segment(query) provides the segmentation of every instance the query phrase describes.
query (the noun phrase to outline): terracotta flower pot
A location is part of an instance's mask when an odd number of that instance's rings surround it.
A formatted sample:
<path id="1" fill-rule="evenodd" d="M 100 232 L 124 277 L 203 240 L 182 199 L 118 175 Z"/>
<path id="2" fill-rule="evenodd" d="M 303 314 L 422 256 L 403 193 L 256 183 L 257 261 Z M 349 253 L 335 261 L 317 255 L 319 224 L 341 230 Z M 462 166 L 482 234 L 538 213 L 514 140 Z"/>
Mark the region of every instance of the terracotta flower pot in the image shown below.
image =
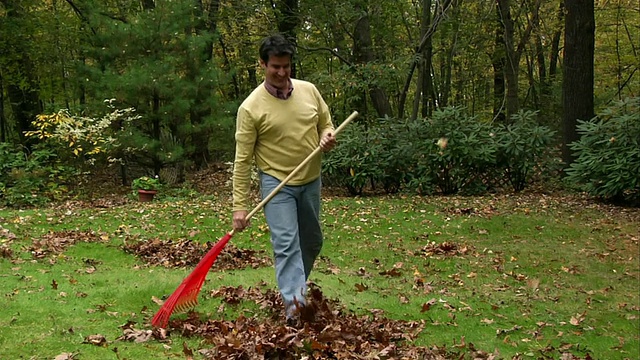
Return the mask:
<path id="1" fill-rule="evenodd" d="M 148 190 L 140 189 L 138 190 L 139 200 L 141 202 L 148 202 L 152 201 L 154 197 L 157 192 L 157 190 Z"/>

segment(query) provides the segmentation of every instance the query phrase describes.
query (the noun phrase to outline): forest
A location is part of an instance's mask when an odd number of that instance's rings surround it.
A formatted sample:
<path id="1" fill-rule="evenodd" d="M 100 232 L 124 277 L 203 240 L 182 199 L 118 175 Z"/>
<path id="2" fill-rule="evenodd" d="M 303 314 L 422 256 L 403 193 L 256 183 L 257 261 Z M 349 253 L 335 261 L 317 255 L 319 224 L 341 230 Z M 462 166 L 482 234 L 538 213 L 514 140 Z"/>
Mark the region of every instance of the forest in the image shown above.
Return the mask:
<path id="1" fill-rule="evenodd" d="M 235 114 L 242 99 L 263 80 L 256 53 L 260 39 L 278 31 L 295 43 L 297 51 L 291 76 L 315 83 L 329 105 L 336 125 L 353 111 L 360 112 L 356 125 L 344 135 L 344 146 L 328 157 L 325 166 L 328 183 L 344 186 L 356 194 L 371 186 L 390 192 L 405 188 L 427 193 L 479 192 L 508 184 L 516 190 L 526 187 L 535 173 L 567 173 L 595 195 L 610 198 L 637 197 L 640 156 L 637 152 L 639 77 L 640 11 L 637 1 L 531 0 L 466 1 L 462 0 L 349 0 L 345 1 L 269 0 L 189 0 L 0 0 L 0 150 L 0 195 L 5 204 L 24 198 L 24 189 L 35 184 L 55 194 L 77 175 L 110 168 L 125 185 L 141 174 L 159 175 L 164 183 L 180 184 L 190 172 L 233 159 Z M 608 159 L 607 150 L 617 155 L 610 168 L 592 168 L 593 159 Z M 434 140 L 449 138 L 448 154 L 439 153 Z M 606 149 L 597 146 L 603 133 L 609 139 Z M 499 184 L 486 184 L 499 171 Z"/>

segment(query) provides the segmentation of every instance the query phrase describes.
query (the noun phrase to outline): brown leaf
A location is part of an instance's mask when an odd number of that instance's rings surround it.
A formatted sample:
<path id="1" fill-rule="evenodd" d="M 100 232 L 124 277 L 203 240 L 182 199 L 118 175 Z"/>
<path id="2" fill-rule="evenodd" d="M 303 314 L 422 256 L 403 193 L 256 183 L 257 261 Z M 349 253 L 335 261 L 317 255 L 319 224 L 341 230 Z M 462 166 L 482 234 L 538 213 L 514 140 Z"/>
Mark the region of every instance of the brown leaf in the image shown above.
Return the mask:
<path id="1" fill-rule="evenodd" d="M 429 310 L 430 310 L 431 307 L 437 303 L 437 300 L 434 298 L 431 299 L 422 305 L 421 312 L 425 312 Z"/>
<path id="2" fill-rule="evenodd" d="M 53 359 L 56 360 L 71 360 L 75 359 L 75 354 L 73 353 L 63 353 L 58 355 Z"/>
<path id="3" fill-rule="evenodd" d="M 161 306 L 165 303 L 164 302 L 163 300 L 156 297 L 157 296 L 152 296 L 152 301 L 156 304 L 160 306 Z"/>
<path id="4" fill-rule="evenodd" d="M 186 358 L 186 360 L 193 360 L 193 355 L 194 355 L 193 351 L 189 349 L 187 343 L 185 342 L 183 342 L 183 353 L 185 354 Z"/>
<path id="5" fill-rule="evenodd" d="M 106 338 L 102 335 L 101 334 L 98 334 L 94 335 L 90 335 L 86 337 L 85 338 L 83 343 L 85 343 L 97 346 L 107 346 L 107 342 Z"/>
<path id="6" fill-rule="evenodd" d="M 358 292 L 362 292 L 368 289 L 368 286 L 361 283 L 357 283 L 359 284 L 355 284 L 356 291 Z"/>

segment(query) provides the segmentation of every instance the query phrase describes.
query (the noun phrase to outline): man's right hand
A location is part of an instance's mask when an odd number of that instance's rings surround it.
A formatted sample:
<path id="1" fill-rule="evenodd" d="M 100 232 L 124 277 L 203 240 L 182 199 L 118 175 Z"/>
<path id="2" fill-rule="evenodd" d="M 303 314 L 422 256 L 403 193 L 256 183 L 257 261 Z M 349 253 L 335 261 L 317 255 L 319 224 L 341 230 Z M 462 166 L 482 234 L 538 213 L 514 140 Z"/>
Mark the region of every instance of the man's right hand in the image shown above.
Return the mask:
<path id="1" fill-rule="evenodd" d="M 244 210 L 233 211 L 233 229 L 235 232 L 239 232 L 244 230 L 250 223 L 246 218 L 248 214 L 248 211 Z"/>

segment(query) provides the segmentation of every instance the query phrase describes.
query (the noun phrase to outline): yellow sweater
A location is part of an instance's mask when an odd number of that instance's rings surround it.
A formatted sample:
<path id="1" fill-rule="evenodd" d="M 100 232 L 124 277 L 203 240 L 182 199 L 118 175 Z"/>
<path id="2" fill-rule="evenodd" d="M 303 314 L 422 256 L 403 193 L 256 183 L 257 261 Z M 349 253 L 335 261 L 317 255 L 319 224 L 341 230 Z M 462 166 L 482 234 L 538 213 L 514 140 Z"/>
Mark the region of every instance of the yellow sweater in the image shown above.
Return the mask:
<path id="1" fill-rule="evenodd" d="M 249 210 L 250 174 L 252 161 L 254 158 L 259 169 L 265 173 L 282 180 L 313 151 L 318 147 L 320 138 L 327 132 L 334 130 L 328 107 L 319 92 L 313 84 L 302 80 L 291 79 L 294 89 L 290 97 L 286 100 L 279 99 L 269 93 L 265 88 L 264 83 L 259 86 L 247 97 L 238 110 L 235 136 L 236 142 L 236 154 L 233 175 L 233 211 L 242 210 Z M 321 157 L 317 156 L 302 169 L 290 180 L 289 185 L 302 185 L 315 180 L 321 175 Z"/>

